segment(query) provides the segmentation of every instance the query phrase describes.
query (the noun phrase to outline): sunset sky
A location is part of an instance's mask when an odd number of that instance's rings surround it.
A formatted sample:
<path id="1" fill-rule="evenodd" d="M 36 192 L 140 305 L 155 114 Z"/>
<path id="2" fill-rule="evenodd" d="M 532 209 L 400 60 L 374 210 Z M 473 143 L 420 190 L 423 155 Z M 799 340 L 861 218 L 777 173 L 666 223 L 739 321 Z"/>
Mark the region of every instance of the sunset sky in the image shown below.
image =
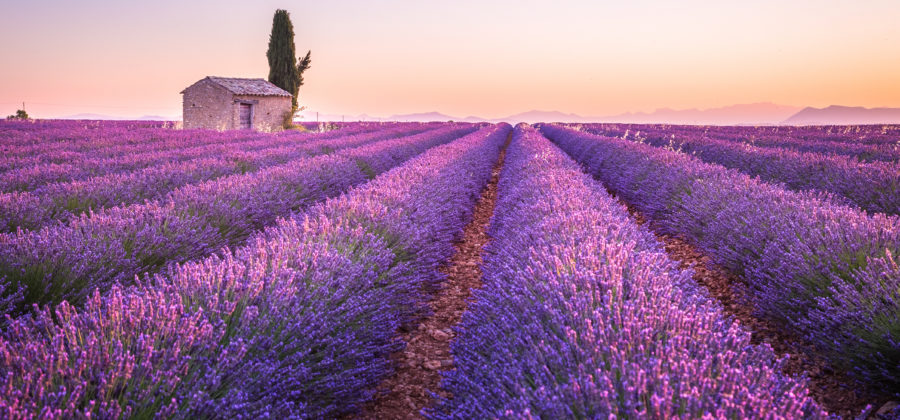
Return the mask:
<path id="1" fill-rule="evenodd" d="M 821 107 L 833 104 L 900 107 L 900 1 L 785 0 L 779 1 L 535 1 L 531 0 L 383 1 L 189 1 L 4 0 L 1 17 L 0 115 L 12 114 L 24 102 L 29 113 L 38 118 L 90 113 L 136 117 L 149 114 L 181 118 L 181 89 L 207 75 L 266 78 L 268 67 L 265 55 L 274 9 L 287 8 L 294 22 L 298 55 L 312 49 L 312 68 L 306 73 L 300 101 L 311 110 L 331 114 L 387 116 L 400 113 L 437 111 L 451 115 L 497 117 L 538 108 L 598 116 L 664 108 L 705 108 L 759 102 Z"/>

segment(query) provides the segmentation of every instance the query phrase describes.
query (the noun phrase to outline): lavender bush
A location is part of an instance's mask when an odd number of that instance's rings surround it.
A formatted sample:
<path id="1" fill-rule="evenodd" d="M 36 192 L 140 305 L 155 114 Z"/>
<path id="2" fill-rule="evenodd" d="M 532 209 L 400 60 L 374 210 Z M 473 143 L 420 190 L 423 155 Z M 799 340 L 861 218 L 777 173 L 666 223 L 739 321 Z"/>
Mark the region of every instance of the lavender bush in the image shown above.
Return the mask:
<path id="1" fill-rule="evenodd" d="M 337 132 L 318 135 L 294 133 L 275 135 L 234 131 L 222 133 L 205 130 L 183 130 L 158 129 L 150 131 L 140 131 L 136 133 L 116 133 L 110 137 L 103 136 L 85 145 L 61 143 L 56 149 L 41 136 L 34 152 L 24 157 L 16 156 L 24 147 L 19 146 L 11 150 L 11 156 L 2 158 L 2 165 L 9 166 L 0 180 L 0 191 L 4 192 L 36 190 L 52 182 L 66 182 L 100 176 L 133 171 L 162 164 L 220 155 L 226 155 L 239 151 L 251 152 L 277 146 L 288 146 L 313 139 L 328 139 L 338 136 Z M 162 143 L 150 141 L 153 136 L 160 136 L 166 140 Z M 366 132 L 368 128 L 343 132 L 343 134 L 352 134 L 356 131 Z M 145 140 L 147 143 L 134 143 L 133 140 Z"/>
<path id="2" fill-rule="evenodd" d="M 141 272 L 156 270 L 168 263 L 185 261 L 207 255 L 225 246 L 237 246 L 252 233 L 273 222 L 279 217 L 340 193 L 354 185 L 362 183 L 433 146 L 448 142 L 475 129 L 469 125 L 450 125 L 434 131 L 340 151 L 334 154 L 297 160 L 249 174 L 230 176 L 177 189 L 161 200 L 124 207 L 115 207 L 77 217 L 67 225 L 49 226 L 36 231 L 0 234 L 0 277 L 10 292 L 24 290 L 24 299 L 12 308 L 0 308 L 14 314 L 24 311 L 33 303 L 40 304 L 65 300 L 78 304 L 95 288 L 106 289 L 116 282 L 130 283 Z"/>
<path id="3" fill-rule="evenodd" d="M 320 139 L 327 138 L 317 133 L 305 133 L 294 131 L 286 131 L 273 134 L 265 134 L 248 131 L 217 131 L 200 129 L 174 130 L 168 123 L 158 124 L 131 123 L 120 121 L 38 120 L 23 124 L 0 121 L 0 146 L 5 153 L 0 158 L 0 168 L 7 169 L 11 160 L 30 157 L 38 158 L 40 162 L 50 162 L 63 163 L 67 161 L 56 161 L 65 154 L 78 159 L 100 157 L 113 157 L 122 155 L 149 152 L 160 152 L 188 147 L 209 146 L 217 144 L 267 140 L 270 145 L 275 141 L 301 141 L 313 137 Z M 354 134 L 382 129 L 397 123 L 353 123 L 342 127 L 342 134 Z M 339 135 L 331 132 L 328 136 Z"/>
<path id="4" fill-rule="evenodd" d="M 693 157 L 620 139 L 591 135 L 545 124 L 543 132 L 608 186 L 641 211 L 665 231 L 688 239 L 706 252 L 717 262 L 742 277 L 746 283 L 743 291 L 756 307 L 757 313 L 807 336 L 819 352 L 840 369 L 851 373 L 874 391 L 896 393 L 900 388 L 900 330 L 896 321 L 900 302 L 895 297 L 900 284 L 895 258 L 900 252 L 900 217 L 869 214 L 837 203 L 826 195 L 786 190 L 723 167 L 704 163 Z"/>
<path id="5" fill-rule="evenodd" d="M 66 303 L 12 321 L 0 336 L 0 410 L 6 417 L 40 417 L 293 418 L 332 418 L 351 413 L 372 396 L 374 386 L 391 371 L 388 355 L 403 345 L 395 339 L 396 329 L 421 309 L 420 285 L 441 280 L 437 265 L 452 253 L 452 240 L 461 233 L 508 132 L 508 126 L 492 126 L 432 150 L 354 190 L 268 228 L 238 250 L 179 265 L 130 288 L 115 287 L 103 294 L 95 292 L 81 311 Z"/>
<path id="6" fill-rule="evenodd" d="M 497 207 L 489 229 L 492 237 L 484 264 L 484 288 L 476 290 L 452 346 L 456 369 L 446 373 L 443 386 L 454 395 L 429 414 L 433 418 L 813 418 L 825 416 L 808 395 L 803 381 L 785 376 L 768 345 L 750 345 L 750 334 L 722 315 L 721 308 L 692 281 L 690 271 L 680 271 L 649 232 L 639 227 L 616 201 L 551 143 L 529 127 L 518 126 L 500 180 Z"/>
<path id="7" fill-rule="evenodd" d="M 896 162 L 900 161 L 900 133 L 895 126 L 807 126 L 803 127 L 785 126 L 710 126 L 646 124 L 578 124 L 583 130 L 596 134 L 632 139 L 643 138 L 655 140 L 683 137 L 716 139 L 762 147 L 847 156 L 863 161 L 875 161 Z"/>
<path id="8" fill-rule="evenodd" d="M 122 206 L 160 198 L 170 191 L 183 186 L 234 174 L 247 173 L 293 160 L 366 144 L 379 140 L 422 132 L 426 127 L 420 124 L 400 124 L 389 129 L 325 139 L 311 138 L 305 141 L 256 150 L 226 149 L 204 157 L 176 163 L 165 163 L 131 172 L 117 173 L 77 181 L 49 184 L 32 191 L 4 193 L 0 194 L 0 232 L 10 232 L 18 229 L 31 230 L 50 224 L 55 221 L 66 221 L 90 210 L 97 210 L 116 205 Z"/>
<path id="9" fill-rule="evenodd" d="M 900 214 L 900 164 L 883 162 L 863 163 L 849 157 L 827 154 L 800 152 L 777 148 L 764 148 L 695 136 L 669 136 L 653 131 L 637 136 L 637 140 L 646 142 L 655 146 L 672 148 L 695 156 L 706 162 L 718 164 L 758 177 L 766 181 L 781 183 L 794 190 L 816 190 L 830 192 L 847 199 L 848 203 L 872 213 Z"/>

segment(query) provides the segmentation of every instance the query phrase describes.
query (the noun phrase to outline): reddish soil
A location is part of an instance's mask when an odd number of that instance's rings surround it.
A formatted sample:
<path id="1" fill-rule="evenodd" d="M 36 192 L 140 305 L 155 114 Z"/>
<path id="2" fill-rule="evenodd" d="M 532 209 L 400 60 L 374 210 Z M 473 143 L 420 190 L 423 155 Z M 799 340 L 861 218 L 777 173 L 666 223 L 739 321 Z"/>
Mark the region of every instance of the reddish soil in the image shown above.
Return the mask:
<path id="1" fill-rule="evenodd" d="M 857 388 L 850 379 L 840 373 L 830 369 L 824 360 L 811 354 L 805 350 L 808 346 L 801 337 L 790 334 L 773 323 L 753 315 L 752 307 L 743 302 L 735 291 L 735 285 L 741 284 L 742 280 L 737 276 L 712 262 L 711 258 L 685 240 L 658 232 L 646 218 L 627 203 L 619 199 L 638 223 L 649 227 L 664 247 L 670 258 L 679 262 L 682 268 L 692 268 L 695 272 L 693 278 L 721 303 L 726 313 L 739 321 L 742 326 L 751 332 L 753 342 L 757 344 L 765 342 L 771 346 L 779 357 L 790 356 L 783 371 L 791 375 L 805 374 L 809 379 L 808 386 L 811 396 L 827 411 L 845 418 L 856 418 L 871 404 L 871 414 L 889 399 L 871 395 Z"/>
<path id="2" fill-rule="evenodd" d="M 359 417 L 366 419 L 415 419 L 422 418 L 420 411 L 433 403 L 432 392 L 446 398 L 450 397 L 449 393 L 440 389 L 441 371 L 451 369 L 453 365 L 453 359 L 450 353 L 450 343 L 455 334 L 451 328 L 459 323 L 473 289 L 481 287 L 481 275 L 482 249 L 490 240 L 486 230 L 495 206 L 499 176 L 504 161 L 506 147 L 509 143 L 509 137 L 492 172 L 492 176 L 475 207 L 472 221 L 465 227 L 463 235 L 456 244 L 456 252 L 441 270 L 447 277 L 439 290 L 428 290 L 435 296 L 429 303 L 433 315 L 423 318 L 417 328 L 411 331 L 401 331 L 400 335 L 407 344 L 406 348 L 392 356 L 396 367 L 396 374 L 382 382 L 378 387 L 379 393 L 372 404 L 367 407 Z"/>

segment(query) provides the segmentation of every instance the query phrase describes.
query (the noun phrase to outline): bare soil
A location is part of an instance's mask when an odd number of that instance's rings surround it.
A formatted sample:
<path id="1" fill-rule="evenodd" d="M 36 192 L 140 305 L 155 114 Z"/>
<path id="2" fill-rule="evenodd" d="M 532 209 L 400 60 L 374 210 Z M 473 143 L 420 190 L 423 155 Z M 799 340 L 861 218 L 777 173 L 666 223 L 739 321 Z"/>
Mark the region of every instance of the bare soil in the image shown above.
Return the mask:
<path id="1" fill-rule="evenodd" d="M 482 249 L 490 240 L 486 230 L 495 206 L 499 176 L 505 156 L 505 146 L 492 172 L 492 177 L 475 207 L 473 220 L 465 227 L 463 236 L 456 244 L 456 253 L 441 270 L 448 277 L 439 290 L 428 290 L 434 297 L 429 303 L 433 314 L 424 318 L 413 331 L 401 331 L 400 337 L 408 344 L 404 350 L 393 355 L 397 373 L 381 383 L 375 400 L 365 408 L 358 418 L 369 419 L 421 419 L 421 411 L 433 402 L 432 393 L 448 398 L 453 397 L 440 387 L 441 371 L 453 369 L 453 360 L 448 348 L 455 335 L 451 328 L 459 323 L 473 289 L 481 287 Z M 684 239 L 661 233 L 639 212 L 623 200 L 618 199 L 638 223 L 647 226 L 664 246 L 668 255 L 682 267 L 694 269 L 694 280 L 707 289 L 710 295 L 721 303 L 725 312 L 750 332 L 754 344 L 768 343 L 779 357 L 789 357 L 783 372 L 792 375 L 806 375 L 810 394 L 827 412 L 849 419 L 857 418 L 866 410 L 869 419 L 882 418 L 873 414 L 890 399 L 862 390 L 845 375 L 830 368 L 824 360 L 808 351 L 809 345 L 800 337 L 766 320 L 754 316 L 752 308 L 734 292 L 743 280 L 714 262 L 697 247 Z"/>
<path id="2" fill-rule="evenodd" d="M 491 180 L 482 192 L 474 210 L 473 219 L 465 228 L 462 236 L 455 246 L 456 252 L 441 270 L 447 277 L 438 290 L 428 290 L 434 297 L 429 303 L 432 314 L 422 319 L 417 327 L 411 331 L 401 331 L 400 336 L 407 344 L 406 348 L 392 356 L 397 372 L 382 382 L 378 388 L 379 392 L 372 404 L 365 408 L 359 418 L 368 419 L 422 419 L 421 410 L 433 403 L 431 392 L 448 399 L 451 395 L 447 391 L 440 389 L 441 371 L 453 369 L 453 359 L 450 353 L 450 343 L 454 336 L 452 328 L 460 322 L 472 290 L 482 287 L 481 274 L 482 250 L 490 239 L 486 231 L 495 206 L 499 176 L 510 139 L 510 134 L 492 171 Z"/>
<path id="3" fill-rule="evenodd" d="M 768 343 L 779 357 L 789 356 L 783 372 L 792 375 L 804 374 L 809 378 L 808 387 L 810 394 L 820 406 L 830 413 L 846 418 L 856 418 L 871 404 L 870 415 L 889 399 L 876 396 L 861 389 L 845 375 L 830 368 L 824 360 L 808 351 L 809 345 L 800 337 L 769 321 L 754 316 L 752 307 L 736 294 L 736 286 L 742 284 L 742 279 L 715 263 L 697 247 L 683 239 L 660 233 L 646 217 L 620 198 L 616 198 L 622 203 L 637 222 L 648 227 L 660 241 L 671 259 L 680 263 L 681 268 L 692 268 L 694 272 L 694 280 L 707 289 L 710 295 L 719 301 L 728 315 L 739 321 L 741 325 L 751 333 L 753 344 Z"/>

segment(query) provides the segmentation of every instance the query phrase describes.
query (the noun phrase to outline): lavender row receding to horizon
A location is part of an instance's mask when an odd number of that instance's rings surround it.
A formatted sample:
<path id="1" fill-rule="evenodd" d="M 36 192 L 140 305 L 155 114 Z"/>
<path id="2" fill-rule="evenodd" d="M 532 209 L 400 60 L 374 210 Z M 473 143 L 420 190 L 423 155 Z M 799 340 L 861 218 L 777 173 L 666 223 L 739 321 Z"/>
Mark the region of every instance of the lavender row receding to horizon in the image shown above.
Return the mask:
<path id="1" fill-rule="evenodd" d="M 670 259 L 652 234 L 637 225 L 625 210 L 571 159 L 531 127 L 517 126 L 500 179 L 497 205 L 489 230 L 493 239 L 486 248 L 482 289 L 475 290 L 452 346 L 455 369 L 444 373 L 443 387 L 454 395 L 428 414 L 433 418 L 696 418 L 817 418 L 825 416 L 809 396 L 803 380 L 785 376 L 769 345 L 751 345 L 749 333 L 724 316 L 719 305 Z"/>
<path id="2" fill-rule="evenodd" d="M 52 126 L 36 125 L 27 134 L 33 138 L 33 151 L 28 157 L 16 156 L 21 151 L 18 147 L 0 158 L 0 171 L 17 167 L 38 166 L 42 164 L 83 164 L 94 167 L 102 167 L 104 163 L 114 163 L 116 158 L 121 159 L 127 156 L 139 162 L 149 162 L 152 157 L 159 155 L 181 160 L 219 150 L 237 149 L 250 151 L 311 140 L 320 140 L 389 129 L 404 123 L 387 123 L 377 124 L 360 123 L 350 124 L 343 128 L 324 131 L 262 133 L 244 130 L 218 131 L 202 129 L 178 130 L 167 128 L 107 133 L 103 131 L 83 141 L 75 142 L 63 142 L 42 151 L 41 146 L 49 143 L 53 146 L 52 137 L 59 134 L 58 127 Z M 69 129 L 72 134 L 78 133 L 81 129 L 75 127 Z"/>
<path id="3" fill-rule="evenodd" d="M 37 158 L 42 162 L 52 162 L 65 156 L 76 158 L 111 157 L 127 153 L 161 152 L 170 149 L 178 149 L 186 145 L 201 146 L 227 142 L 234 142 L 271 137 L 292 141 L 334 134 L 325 132 L 288 130 L 272 134 L 243 130 L 222 131 L 203 129 L 175 129 L 170 123 L 148 124 L 120 121 L 44 120 L 24 122 L 1 120 L 0 125 L 0 151 L 4 152 L 0 159 L 0 168 L 5 168 L 9 160 Z M 397 123 L 381 123 L 361 122 L 342 124 L 339 128 L 345 133 L 355 133 L 380 129 Z"/>
<path id="4" fill-rule="evenodd" d="M 219 132 L 207 130 L 175 130 L 169 129 L 143 130 L 136 133 L 119 133 L 112 137 L 103 137 L 103 143 L 112 142 L 111 146 L 102 146 L 97 150 L 76 153 L 70 150 L 64 150 L 58 154 L 51 151 L 37 154 L 35 158 L 20 159 L 15 157 L 0 158 L 0 163 L 5 162 L 8 168 L 0 179 L 0 191 L 4 192 L 37 190 L 51 183 L 67 182 L 100 176 L 134 171 L 165 163 L 179 162 L 239 151 L 251 152 L 280 145 L 286 146 L 313 139 L 328 139 L 350 134 L 359 134 L 373 130 L 367 126 L 361 126 L 341 132 L 270 134 L 241 131 Z M 165 147 L 156 147 L 153 142 L 130 144 L 135 138 L 148 140 L 158 136 L 166 138 Z M 49 136 L 50 133 L 36 132 L 31 134 Z M 31 162 L 50 158 L 49 162 Z"/>
<path id="5" fill-rule="evenodd" d="M 827 127 L 761 126 L 695 126 L 652 124 L 627 124 L 590 123 L 586 124 L 568 124 L 569 127 L 579 127 L 592 133 L 629 139 L 645 138 L 651 140 L 663 140 L 681 137 L 723 140 L 736 144 L 744 144 L 758 147 L 847 156 L 865 162 L 878 161 L 900 163 L 900 132 L 890 126 L 849 126 Z M 833 130 L 831 134 L 822 128 Z"/>
<path id="6" fill-rule="evenodd" d="M 157 199 L 180 187 L 230 175 L 254 172 L 267 167 L 285 163 L 295 159 L 327 153 L 346 148 L 358 146 L 384 139 L 417 133 L 438 127 L 412 123 L 407 123 L 380 130 L 353 134 L 349 132 L 337 138 L 323 138 L 314 137 L 284 145 L 277 141 L 272 147 L 248 151 L 234 147 L 242 143 L 229 144 L 222 150 L 209 151 L 198 158 L 179 162 L 168 162 L 129 172 L 118 172 L 102 176 L 68 182 L 52 183 L 27 192 L 0 193 L 0 232 L 12 232 L 18 229 L 33 230 L 58 221 L 64 222 L 90 210 L 96 211 L 113 206 L 122 206 Z"/>
<path id="7" fill-rule="evenodd" d="M 839 204 L 820 194 L 790 191 L 776 185 L 767 184 L 740 172 L 704 162 L 687 155 L 625 140 L 593 135 L 551 125 L 542 125 L 541 130 L 609 188 L 640 211 L 665 232 L 685 238 L 711 256 L 715 262 L 743 278 L 745 284 L 739 290 L 754 306 L 758 314 L 808 338 L 823 357 L 839 369 L 852 375 L 874 393 L 900 394 L 900 285 L 898 258 L 900 251 L 900 216 L 870 215 L 855 208 Z"/>
<path id="8" fill-rule="evenodd" d="M 0 411 L 4 416 L 59 418 L 86 416 L 105 418 L 144 417 L 179 418 L 333 418 L 352 413 L 373 396 L 375 386 L 392 371 L 390 354 L 403 348 L 396 334 L 400 325 L 413 319 L 422 307 L 421 285 L 443 280 L 437 267 L 453 253 L 452 241 L 460 235 L 486 182 L 510 127 L 502 125 L 489 127 L 432 150 L 358 188 L 278 223 L 257 235 L 242 249 L 179 265 L 132 288 L 114 287 L 106 293 L 95 292 L 81 311 L 66 303 L 12 321 L 0 334 Z"/>
<path id="9" fill-rule="evenodd" d="M 791 189 L 802 191 L 812 190 L 832 193 L 845 199 L 847 203 L 872 213 L 900 214 L 900 164 L 885 162 L 861 162 L 845 156 L 797 151 L 775 148 L 763 148 L 696 136 L 670 135 L 657 130 L 626 137 L 635 141 L 648 143 L 654 146 L 668 148 L 695 156 L 704 161 L 735 169 L 752 176 L 757 176 L 766 181 L 780 183 Z"/>
<path id="10" fill-rule="evenodd" d="M 85 162 L 91 168 L 102 167 L 92 161 L 109 159 L 130 154 L 164 153 L 189 147 L 194 148 L 215 146 L 224 143 L 241 143 L 257 141 L 271 136 L 249 131 L 175 130 L 168 128 L 146 128 L 130 129 L 102 124 L 89 130 L 84 126 L 55 121 L 51 123 L 39 124 L 29 124 L 28 130 L 17 130 L 10 133 L 5 124 L 0 123 L 0 137 L 4 134 L 14 134 L 21 144 L 9 144 L 4 146 L 4 155 L 0 157 L 0 170 L 19 169 L 42 165 L 61 164 L 81 164 Z"/>
<path id="11" fill-rule="evenodd" d="M 32 304 L 54 303 L 67 300 L 77 305 L 83 302 L 94 288 L 107 289 L 117 282 L 131 283 L 138 274 L 157 270 L 170 263 L 187 261 L 213 253 L 226 246 L 238 246 L 254 232 L 274 222 L 278 218 L 345 191 L 352 186 L 360 184 L 434 146 L 445 143 L 476 130 L 476 125 L 454 124 L 432 131 L 343 150 L 329 155 L 299 159 L 250 174 L 234 175 L 177 189 L 160 200 L 124 207 L 114 207 L 76 217 L 66 225 L 50 226 L 34 231 L 0 234 L 0 283 L 6 306 L 2 312 L 14 315 L 28 311 Z"/>

